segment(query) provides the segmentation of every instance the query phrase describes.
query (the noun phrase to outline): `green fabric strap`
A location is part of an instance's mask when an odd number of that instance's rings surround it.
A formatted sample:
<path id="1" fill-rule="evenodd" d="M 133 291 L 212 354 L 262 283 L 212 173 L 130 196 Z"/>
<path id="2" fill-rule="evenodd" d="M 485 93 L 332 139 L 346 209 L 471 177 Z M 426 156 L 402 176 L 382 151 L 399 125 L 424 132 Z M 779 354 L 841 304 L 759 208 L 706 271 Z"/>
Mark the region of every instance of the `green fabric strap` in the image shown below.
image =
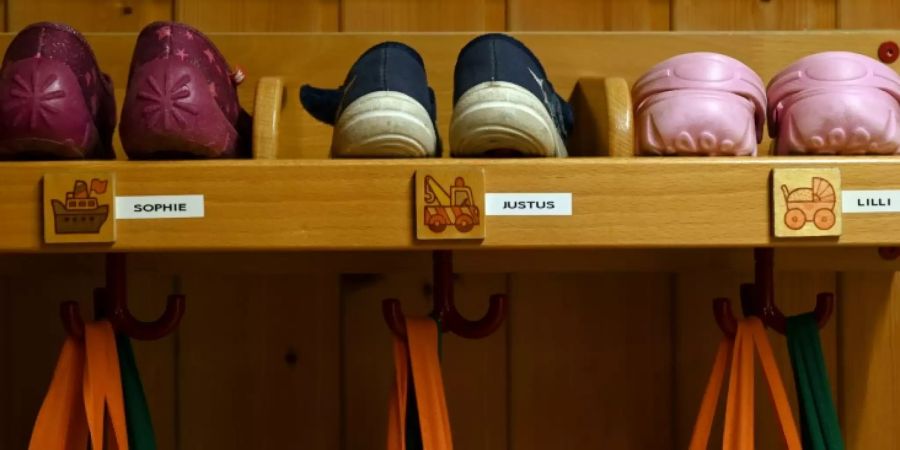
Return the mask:
<path id="1" fill-rule="evenodd" d="M 788 317 L 786 334 L 793 370 L 799 406 L 803 446 L 804 450 L 845 450 L 837 414 L 833 400 L 824 357 L 820 342 L 818 325 L 814 313 Z"/>
<path id="2" fill-rule="evenodd" d="M 124 397 L 129 446 L 130 450 L 157 450 L 150 413 L 139 374 L 130 340 L 126 335 L 116 335 L 117 351 L 120 363 L 121 378 Z"/>

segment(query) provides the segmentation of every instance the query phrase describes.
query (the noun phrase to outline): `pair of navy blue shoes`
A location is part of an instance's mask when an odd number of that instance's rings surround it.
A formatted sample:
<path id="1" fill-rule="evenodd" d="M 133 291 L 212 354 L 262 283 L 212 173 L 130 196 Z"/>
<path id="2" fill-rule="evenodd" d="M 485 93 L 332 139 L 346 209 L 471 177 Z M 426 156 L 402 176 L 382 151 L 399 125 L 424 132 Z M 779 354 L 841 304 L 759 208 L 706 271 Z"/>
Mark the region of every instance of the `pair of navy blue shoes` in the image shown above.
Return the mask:
<path id="1" fill-rule="evenodd" d="M 539 61 L 529 49 L 518 40 L 504 34 L 487 34 L 475 38 L 461 50 L 455 67 L 453 101 L 454 105 L 449 142 L 452 156 L 463 157 L 516 155 L 542 157 L 566 157 L 565 139 L 573 124 L 573 110 L 555 91 Z M 332 156 L 358 158 L 391 157 L 440 157 L 442 144 L 436 128 L 435 94 L 428 84 L 423 59 L 413 48 L 399 42 L 385 42 L 370 48 L 352 66 L 342 86 L 336 89 L 318 89 L 305 84 L 300 90 L 300 100 L 305 109 L 318 120 L 333 125 Z"/>

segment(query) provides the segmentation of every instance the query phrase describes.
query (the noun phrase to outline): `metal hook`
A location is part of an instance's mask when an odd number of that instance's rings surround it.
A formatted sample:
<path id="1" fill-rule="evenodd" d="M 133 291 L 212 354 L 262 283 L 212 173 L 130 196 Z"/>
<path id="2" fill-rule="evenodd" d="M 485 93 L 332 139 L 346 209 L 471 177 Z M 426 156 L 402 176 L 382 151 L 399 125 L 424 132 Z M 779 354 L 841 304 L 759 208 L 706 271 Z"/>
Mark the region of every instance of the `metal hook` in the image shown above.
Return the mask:
<path id="1" fill-rule="evenodd" d="M 486 337 L 496 331 L 502 323 L 506 315 L 508 297 L 502 294 L 491 295 L 487 313 L 481 319 L 473 321 L 464 318 L 457 310 L 454 301 L 452 255 L 451 251 L 434 251 L 433 256 L 433 306 L 430 316 L 438 322 L 442 332 L 452 332 L 462 337 L 473 339 Z M 382 310 L 385 321 L 392 332 L 399 337 L 405 339 L 406 335 L 404 317 L 399 301 L 395 299 L 387 299 L 382 302 Z"/>
<path id="2" fill-rule="evenodd" d="M 165 311 L 160 318 L 152 322 L 143 322 L 135 318 L 131 313 L 127 305 L 126 258 L 125 254 L 108 254 L 106 260 L 106 288 L 96 288 L 93 294 L 95 317 L 109 319 L 115 331 L 140 340 L 154 340 L 159 339 L 173 332 L 179 324 L 185 309 L 185 296 L 178 294 L 173 294 L 168 297 Z M 80 316 L 78 304 L 74 302 L 66 302 L 61 305 L 60 312 L 64 327 L 68 334 L 80 340 L 84 335 L 84 324 Z"/>
<path id="3" fill-rule="evenodd" d="M 745 316 L 755 316 L 760 318 L 765 325 L 782 334 L 786 333 L 786 318 L 774 301 L 774 250 L 770 248 L 758 248 L 754 250 L 755 270 L 755 284 L 742 284 L 740 293 L 743 312 Z M 715 319 L 724 333 L 729 336 L 735 336 L 737 323 L 727 299 L 720 298 L 715 300 L 713 306 Z M 830 293 L 819 293 L 817 297 L 816 306 L 814 312 L 819 327 L 824 328 L 834 311 L 834 295 Z"/>

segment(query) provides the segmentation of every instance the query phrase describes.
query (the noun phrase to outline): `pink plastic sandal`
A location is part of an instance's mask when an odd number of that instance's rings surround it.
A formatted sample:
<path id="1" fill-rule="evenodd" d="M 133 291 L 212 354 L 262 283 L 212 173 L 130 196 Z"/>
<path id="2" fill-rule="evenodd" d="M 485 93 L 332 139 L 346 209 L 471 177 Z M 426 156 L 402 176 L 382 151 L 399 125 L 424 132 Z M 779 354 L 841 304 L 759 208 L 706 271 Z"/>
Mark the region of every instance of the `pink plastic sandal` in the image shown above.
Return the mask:
<path id="1" fill-rule="evenodd" d="M 765 120 L 765 91 L 762 81 L 757 74 L 741 62 L 721 54 L 700 52 L 675 56 L 655 66 L 637 81 L 632 90 L 635 107 L 638 146 L 637 151 L 641 155 L 720 156 L 755 156 Z"/>
<path id="2" fill-rule="evenodd" d="M 900 147 L 900 135 L 897 131 L 900 118 L 900 76 L 890 68 L 867 56 L 849 52 L 825 52 L 801 58 L 771 80 L 768 88 L 769 104 L 768 113 L 770 137 L 776 138 L 775 154 L 846 155 L 877 154 L 897 154 Z"/>

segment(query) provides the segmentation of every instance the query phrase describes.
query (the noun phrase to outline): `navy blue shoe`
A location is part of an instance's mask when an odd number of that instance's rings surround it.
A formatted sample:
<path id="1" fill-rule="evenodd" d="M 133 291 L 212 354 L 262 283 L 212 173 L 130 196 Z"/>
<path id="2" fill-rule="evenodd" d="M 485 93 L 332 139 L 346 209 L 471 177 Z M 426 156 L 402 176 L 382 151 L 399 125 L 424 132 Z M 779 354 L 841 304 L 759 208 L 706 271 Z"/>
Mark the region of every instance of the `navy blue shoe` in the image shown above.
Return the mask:
<path id="1" fill-rule="evenodd" d="M 455 67 L 454 108 L 450 131 L 450 148 L 454 156 L 491 156 L 513 154 L 528 156 L 561 157 L 568 155 L 564 143 L 573 123 L 572 109 L 555 91 L 539 61 L 529 49 L 518 40 L 504 34 L 487 34 L 475 38 L 461 50 Z"/>
<path id="2" fill-rule="evenodd" d="M 318 89 L 305 84 L 300 91 L 300 101 L 304 108 L 317 119 L 334 126 L 331 152 L 333 157 L 375 158 L 380 157 L 427 157 L 439 155 L 440 143 L 435 124 L 436 118 L 434 95 L 428 85 L 423 60 L 416 51 L 400 42 L 385 42 L 368 49 L 351 68 L 342 86 L 336 89 Z"/>

